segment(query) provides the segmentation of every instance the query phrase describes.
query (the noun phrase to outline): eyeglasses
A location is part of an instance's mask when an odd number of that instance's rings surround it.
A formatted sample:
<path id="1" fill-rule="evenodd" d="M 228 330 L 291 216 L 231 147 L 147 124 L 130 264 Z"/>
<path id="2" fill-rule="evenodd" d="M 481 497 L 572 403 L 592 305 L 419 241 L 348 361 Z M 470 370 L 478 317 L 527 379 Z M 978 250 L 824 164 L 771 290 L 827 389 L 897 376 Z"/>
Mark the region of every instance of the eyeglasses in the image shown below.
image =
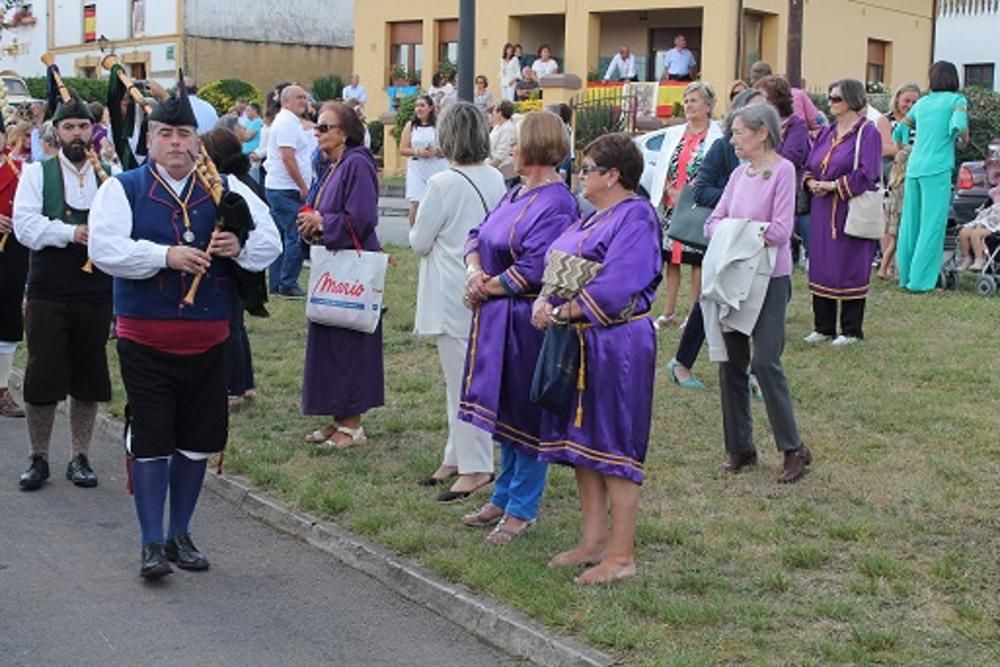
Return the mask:
<path id="1" fill-rule="evenodd" d="M 579 170 L 579 174 L 584 176 L 590 173 L 596 172 L 602 175 L 608 172 L 611 168 L 595 165 L 583 165 Z"/>
<path id="2" fill-rule="evenodd" d="M 827 99 L 831 103 L 836 103 L 843 102 L 843 97 L 834 95 L 828 95 Z"/>
<path id="3" fill-rule="evenodd" d="M 314 126 L 314 130 L 319 134 L 324 134 L 329 131 L 333 129 L 340 128 L 340 126 L 335 124 L 319 124 Z"/>

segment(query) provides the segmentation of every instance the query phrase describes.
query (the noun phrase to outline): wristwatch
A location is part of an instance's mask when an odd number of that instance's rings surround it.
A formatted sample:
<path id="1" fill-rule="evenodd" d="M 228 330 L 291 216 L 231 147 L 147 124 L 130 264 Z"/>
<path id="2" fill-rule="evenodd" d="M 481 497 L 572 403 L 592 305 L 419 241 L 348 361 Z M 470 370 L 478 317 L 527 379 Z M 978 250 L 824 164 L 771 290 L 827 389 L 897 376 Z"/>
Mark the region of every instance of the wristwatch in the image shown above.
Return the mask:
<path id="1" fill-rule="evenodd" d="M 560 324 L 565 324 L 566 320 L 562 319 L 560 316 L 562 306 L 556 306 L 551 313 L 551 318 L 555 323 Z"/>

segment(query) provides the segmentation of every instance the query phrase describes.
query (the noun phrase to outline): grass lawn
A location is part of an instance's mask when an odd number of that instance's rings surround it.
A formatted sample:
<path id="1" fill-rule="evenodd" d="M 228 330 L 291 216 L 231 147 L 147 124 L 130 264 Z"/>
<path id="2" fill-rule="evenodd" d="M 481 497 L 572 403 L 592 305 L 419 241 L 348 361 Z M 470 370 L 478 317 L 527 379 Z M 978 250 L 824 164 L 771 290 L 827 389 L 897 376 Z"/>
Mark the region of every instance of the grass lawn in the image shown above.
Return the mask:
<path id="1" fill-rule="evenodd" d="M 803 436 L 815 455 L 814 471 L 796 486 L 780 486 L 774 482 L 780 470 L 762 403 L 755 402 L 755 435 L 762 465 L 736 477 L 717 471 L 723 454 L 717 374 L 704 353 L 695 371 L 708 388 L 681 391 L 662 370 L 677 344 L 676 330 L 661 337 L 654 424 L 638 529 L 639 578 L 610 588 L 584 589 L 572 584 L 573 572 L 547 570 L 548 557 L 575 544 L 579 519 L 572 470 L 553 467 L 536 531 L 504 548 L 492 548 L 458 519 L 487 498 L 485 492 L 461 505 L 440 506 L 416 481 L 439 465 L 445 435 L 444 388 L 434 346 L 411 335 L 418 261 L 408 250 L 392 249 L 400 264 L 389 272 L 385 334 L 387 405 L 369 415 L 364 425 L 371 439 L 365 447 L 338 453 L 315 452 L 301 442 L 304 433 L 322 424 L 299 414 L 305 334 L 302 302 L 275 301 L 270 320 L 249 319 L 259 398 L 233 418 L 226 466 L 289 502 L 422 563 L 440 575 L 512 605 L 548 625 L 638 665 L 813 664 L 987 665 L 1000 663 L 1000 353 L 996 341 L 1000 302 L 965 292 L 911 296 L 879 282 L 868 302 L 865 343 L 843 349 L 809 348 L 800 340 L 811 328 L 811 312 L 800 272 L 796 277 L 784 359 Z M 112 410 L 122 412 L 119 384 Z"/>

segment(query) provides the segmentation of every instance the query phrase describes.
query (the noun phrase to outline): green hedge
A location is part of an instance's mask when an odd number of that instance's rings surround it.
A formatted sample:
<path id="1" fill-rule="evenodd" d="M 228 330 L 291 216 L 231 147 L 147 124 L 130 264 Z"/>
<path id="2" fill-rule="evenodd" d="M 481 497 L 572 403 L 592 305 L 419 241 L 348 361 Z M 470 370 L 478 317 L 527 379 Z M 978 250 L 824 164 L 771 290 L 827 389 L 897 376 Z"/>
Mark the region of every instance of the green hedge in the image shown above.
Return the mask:
<path id="1" fill-rule="evenodd" d="M 959 161 L 984 160 L 988 145 L 993 138 L 1000 138 L 1000 93 L 977 87 L 971 87 L 965 91 L 969 103 L 970 141 L 965 148 L 957 152 L 956 158 Z"/>
<path id="2" fill-rule="evenodd" d="M 313 83 L 312 93 L 314 98 L 319 102 L 340 98 L 344 86 L 341 77 L 334 75 L 329 76 L 316 79 Z"/>
<path id="3" fill-rule="evenodd" d="M 384 140 L 384 127 L 382 122 L 378 120 L 374 120 L 367 123 L 371 142 L 370 149 L 373 155 L 378 156 L 382 151 Z"/>
<path id="4" fill-rule="evenodd" d="M 76 92 L 86 102 L 96 101 L 105 104 L 107 100 L 108 80 L 77 77 L 62 77 L 67 87 Z M 26 77 L 25 82 L 32 97 L 42 100 L 46 100 L 46 77 Z"/>
<path id="5" fill-rule="evenodd" d="M 251 84 L 240 79 L 222 79 L 207 84 L 199 88 L 198 97 L 210 103 L 220 115 L 227 113 L 236 101 L 240 99 L 262 103 L 263 99 L 259 90 Z"/>
<path id="6" fill-rule="evenodd" d="M 401 140 L 402 131 L 408 121 L 412 119 L 414 112 L 415 103 L 420 94 L 415 94 L 399 99 L 396 112 L 395 122 L 392 133 L 394 138 L 398 145 Z"/>

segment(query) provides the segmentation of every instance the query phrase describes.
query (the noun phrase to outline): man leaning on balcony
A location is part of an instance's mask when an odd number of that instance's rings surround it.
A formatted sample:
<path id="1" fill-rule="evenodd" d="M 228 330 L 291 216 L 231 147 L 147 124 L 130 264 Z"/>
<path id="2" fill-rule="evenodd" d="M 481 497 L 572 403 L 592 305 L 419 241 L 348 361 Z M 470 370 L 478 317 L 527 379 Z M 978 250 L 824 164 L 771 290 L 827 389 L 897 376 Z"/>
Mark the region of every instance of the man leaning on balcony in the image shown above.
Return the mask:
<path id="1" fill-rule="evenodd" d="M 692 52 L 687 47 L 685 35 L 678 34 L 674 40 L 674 47 L 665 53 L 663 79 L 670 81 L 692 81 L 697 62 Z"/>
<path id="2" fill-rule="evenodd" d="M 638 81 L 636 58 L 630 51 L 630 47 L 624 43 L 611 61 L 605 73 L 604 78 L 605 82 L 611 81 L 613 73 L 617 68 L 618 80 L 622 82 L 629 81 Z"/>

